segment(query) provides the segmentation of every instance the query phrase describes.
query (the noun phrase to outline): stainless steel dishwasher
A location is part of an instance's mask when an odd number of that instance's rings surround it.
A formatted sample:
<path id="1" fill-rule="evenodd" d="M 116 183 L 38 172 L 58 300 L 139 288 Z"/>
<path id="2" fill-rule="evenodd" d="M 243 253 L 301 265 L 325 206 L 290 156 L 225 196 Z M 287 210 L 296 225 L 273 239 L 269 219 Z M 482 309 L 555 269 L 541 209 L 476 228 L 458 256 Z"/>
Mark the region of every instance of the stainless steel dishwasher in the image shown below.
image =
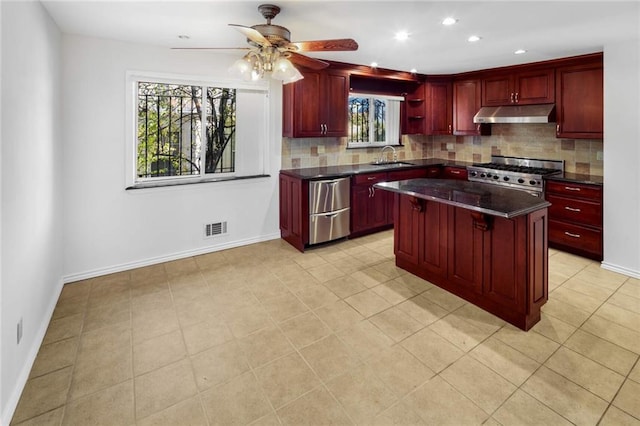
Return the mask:
<path id="1" fill-rule="evenodd" d="M 311 181 L 309 183 L 309 245 L 316 244 L 333 240 L 345 237 L 349 235 L 350 227 L 350 178 L 340 178 L 338 179 Z"/>

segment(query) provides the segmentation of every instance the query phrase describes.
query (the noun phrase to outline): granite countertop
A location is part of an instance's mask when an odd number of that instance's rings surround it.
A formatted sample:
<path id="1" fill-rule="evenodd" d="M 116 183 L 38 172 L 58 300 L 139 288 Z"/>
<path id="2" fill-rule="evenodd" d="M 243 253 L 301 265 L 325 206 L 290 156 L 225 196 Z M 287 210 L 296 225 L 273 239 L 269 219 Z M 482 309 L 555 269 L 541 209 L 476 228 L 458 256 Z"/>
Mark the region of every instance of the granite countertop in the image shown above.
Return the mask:
<path id="1" fill-rule="evenodd" d="M 414 168 L 421 168 L 431 166 L 449 166 L 466 167 L 473 163 L 467 162 L 437 159 L 413 159 L 411 160 L 397 160 L 400 162 L 393 164 L 384 164 L 376 165 L 369 163 L 332 166 L 289 169 L 284 169 L 280 172 L 282 173 L 303 179 L 307 179 L 330 178 L 343 177 L 364 173 L 385 172 L 399 170 L 406 170 Z"/>
<path id="2" fill-rule="evenodd" d="M 555 175 L 548 177 L 547 180 L 553 180 L 564 181 L 568 182 L 590 184 L 599 185 L 603 185 L 604 180 L 602 176 L 564 172 L 563 174 Z"/>
<path id="3" fill-rule="evenodd" d="M 510 218 L 528 214 L 552 205 L 542 198 L 533 196 L 526 192 L 480 183 L 467 181 L 444 179 L 412 179 L 401 181 L 376 183 L 374 187 L 427 200 L 435 201 L 499 217 Z"/>

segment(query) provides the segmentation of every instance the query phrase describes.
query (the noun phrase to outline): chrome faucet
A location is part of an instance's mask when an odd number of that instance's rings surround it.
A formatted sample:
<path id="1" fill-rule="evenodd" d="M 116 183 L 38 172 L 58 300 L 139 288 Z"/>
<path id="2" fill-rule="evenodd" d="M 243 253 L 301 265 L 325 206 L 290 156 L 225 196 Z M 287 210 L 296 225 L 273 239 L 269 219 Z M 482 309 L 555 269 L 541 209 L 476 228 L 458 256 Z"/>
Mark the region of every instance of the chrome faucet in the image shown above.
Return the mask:
<path id="1" fill-rule="evenodd" d="M 387 145 L 381 148 L 379 156 L 377 163 L 383 163 L 383 157 L 386 149 L 389 148 L 393 151 L 393 159 L 394 163 L 397 159 L 397 156 L 396 151 L 394 147 L 389 145 Z M 387 157 L 387 162 L 389 161 Z"/>

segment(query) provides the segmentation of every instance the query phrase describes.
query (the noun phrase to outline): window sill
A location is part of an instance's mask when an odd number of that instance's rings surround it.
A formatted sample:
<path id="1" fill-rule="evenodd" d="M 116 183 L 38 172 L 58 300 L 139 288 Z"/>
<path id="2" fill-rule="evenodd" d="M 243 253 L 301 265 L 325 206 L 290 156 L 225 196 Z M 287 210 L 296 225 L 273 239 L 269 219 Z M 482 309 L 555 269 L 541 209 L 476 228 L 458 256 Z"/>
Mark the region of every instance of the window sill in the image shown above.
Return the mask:
<path id="1" fill-rule="evenodd" d="M 219 182 L 230 182 L 250 179 L 267 178 L 271 176 L 267 174 L 261 174 L 259 175 L 240 176 L 228 177 L 212 177 L 178 180 L 169 180 L 153 182 L 154 181 L 136 183 L 125 188 L 125 190 L 131 190 L 155 188 L 162 188 L 186 185 Z"/>

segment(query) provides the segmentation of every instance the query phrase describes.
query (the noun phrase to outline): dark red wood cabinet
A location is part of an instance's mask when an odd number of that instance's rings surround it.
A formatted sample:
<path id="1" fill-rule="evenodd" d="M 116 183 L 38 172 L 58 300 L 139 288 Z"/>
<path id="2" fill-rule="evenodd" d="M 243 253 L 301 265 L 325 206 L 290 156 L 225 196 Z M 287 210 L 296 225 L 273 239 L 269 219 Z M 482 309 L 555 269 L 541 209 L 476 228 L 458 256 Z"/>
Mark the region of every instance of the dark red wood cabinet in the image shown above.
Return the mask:
<path id="1" fill-rule="evenodd" d="M 530 70 L 523 70 L 516 73 L 500 73 L 483 78 L 482 83 L 482 106 L 522 105 L 551 103 L 555 103 L 555 73 L 553 68 L 548 69 Z"/>
<path id="2" fill-rule="evenodd" d="M 525 330 L 533 326 L 540 318 L 540 308 L 548 298 L 547 217 L 547 208 L 511 219 L 484 215 L 462 208 L 394 193 L 397 220 L 394 229 L 394 250 L 398 266 L 445 289 Z"/>
<path id="3" fill-rule="evenodd" d="M 600 60 L 569 66 L 560 67 L 556 69 L 556 117 L 557 121 L 556 136 L 561 138 L 588 139 L 603 139 L 603 69 L 602 56 Z"/>
<path id="4" fill-rule="evenodd" d="M 360 174 L 352 176 L 351 197 L 351 236 L 363 235 L 380 229 L 388 225 L 388 192 L 377 190 L 372 186 L 376 183 L 387 181 L 387 172 L 375 173 Z"/>
<path id="5" fill-rule="evenodd" d="M 546 183 L 545 199 L 552 204 L 549 208 L 549 246 L 597 260 L 603 260 L 603 239 L 602 186 L 580 183 L 569 183 L 565 181 L 548 179 Z"/>
<path id="6" fill-rule="evenodd" d="M 454 81 L 453 86 L 453 135 L 490 135 L 490 126 L 485 124 L 476 124 L 472 121 L 474 116 L 481 107 L 481 80 L 477 79 L 465 80 Z"/>
<path id="7" fill-rule="evenodd" d="M 425 84 L 419 84 L 416 89 L 405 96 L 404 107 L 404 114 L 402 134 L 425 134 L 426 118 L 426 106 L 427 102 L 425 96 Z"/>
<path id="8" fill-rule="evenodd" d="M 308 243 L 309 239 L 308 181 L 281 173 L 279 174 L 279 204 L 280 212 L 279 216 L 281 237 L 300 251 L 304 251 L 304 246 Z"/>
<path id="9" fill-rule="evenodd" d="M 304 78 L 294 83 L 283 85 L 283 137 L 342 137 L 348 135 L 348 107 L 349 77 L 347 71 L 327 69 L 319 71 L 303 71 Z"/>
<path id="10" fill-rule="evenodd" d="M 468 180 L 468 172 L 466 167 L 449 166 L 444 166 L 442 169 L 441 178 L 450 179 L 464 180 Z"/>
<path id="11" fill-rule="evenodd" d="M 453 103 L 452 82 L 448 79 L 436 79 L 425 82 L 426 100 L 426 113 L 425 133 L 429 135 L 451 135 L 453 132 Z"/>

